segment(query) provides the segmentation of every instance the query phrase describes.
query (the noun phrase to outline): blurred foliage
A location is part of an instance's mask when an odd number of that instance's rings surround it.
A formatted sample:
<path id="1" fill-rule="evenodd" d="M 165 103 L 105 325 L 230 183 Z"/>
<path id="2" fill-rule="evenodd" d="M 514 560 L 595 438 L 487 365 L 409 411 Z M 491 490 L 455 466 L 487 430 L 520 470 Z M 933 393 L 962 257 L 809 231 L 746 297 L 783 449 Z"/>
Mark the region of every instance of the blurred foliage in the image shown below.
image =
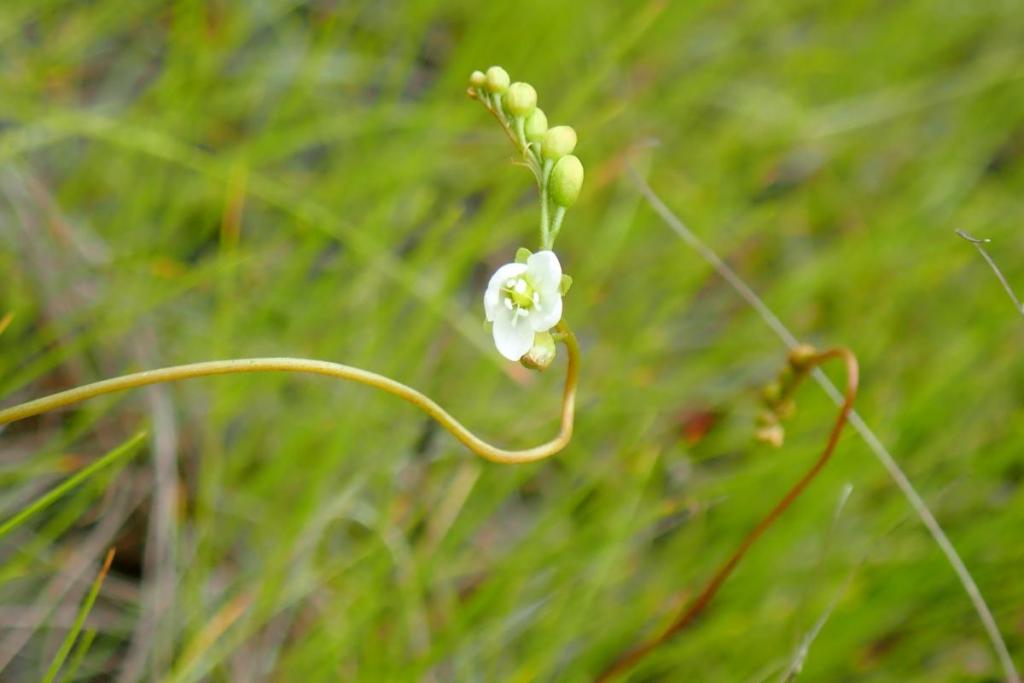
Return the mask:
<path id="1" fill-rule="evenodd" d="M 783 450 L 754 444 L 757 391 L 783 364 L 784 351 L 755 315 L 647 209 L 628 176 L 632 166 L 809 341 L 853 347 L 864 368 L 860 410 L 915 481 L 976 577 L 1020 666 L 1024 661 L 1023 326 L 985 265 L 954 227 L 986 238 L 1010 281 L 1024 287 L 1024 15 L 1019 1 L 657 2 L 389 2 L 16 0 L 0 3 L 0 314 L 15 314 L 0 340 L 0 392 L 5 404 L 134 369 L 216 358 L 288 354 L 342 361 L 394 376 L 428 392 L 469 426 L 508 446 L 534 445 L 554 433 L 561 370 L 532 376 L 502 362 L 482 325 L 481 291 L 491 270 L 536 239 L 534 187 L 495 124 L 463 95 L 469 71 L 497 63 L 536 86 L 551 122 L 575 125 L 588 181 L 561 234 L 559 255 L 575 282 L 565 308 L 585 347 L 577 437 L 557 459 L 519 468 L 480 463 L 408 405 L 357 386 L 288 375 L 222 377 L 143 391 L 14 424 L 0 434 L 0 512 L 7 519 L 68 474 L 149 424 L 150 449 L 69 495 L 0 544 L 0 661 L 5 681 L 37 680 L 55 656 L 108 546 L 119 552 L 85 627 L 96 634 L 75 675 L 79 680 L 474 681 L 586 680 L 617 653 L 666 623 L 820 449 L 835 410 L 815 388 L 803 389 Z M 700 622 L 641 667 L 632 680 L 776 681 L 815 622 L 837 601 L 808 653 L 804 680 L 999 680 L 999 668 L 974 612 L 949 566 L 863 443 L 847 434 L 831 467 L 751 555 Z M 834 514 L 845 484 L 854 489 L 840 516 Z"/>

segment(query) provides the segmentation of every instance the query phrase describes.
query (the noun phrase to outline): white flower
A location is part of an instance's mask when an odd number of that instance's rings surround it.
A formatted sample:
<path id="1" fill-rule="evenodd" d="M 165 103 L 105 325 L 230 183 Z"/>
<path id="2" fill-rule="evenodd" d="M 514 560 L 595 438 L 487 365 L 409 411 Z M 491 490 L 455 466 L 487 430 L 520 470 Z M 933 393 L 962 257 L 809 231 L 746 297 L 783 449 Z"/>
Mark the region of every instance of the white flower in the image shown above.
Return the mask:
<path id="1" fill-rule="evenodd" d="M 546 250 L 530 255 L 525 263 L 509 263 L 499 268 L 491 278 L 484 296 L 484 304 L 487 320 L 493 323 L 493 336 L 497 348 L 502 355 L 510 360 L 518 360 L 532 348 L 535 333 L 548 331 L 560 321 L 562 313 L 562 295 L 560 291 L 562 272 L 558 259 L 552 251 Z"/>

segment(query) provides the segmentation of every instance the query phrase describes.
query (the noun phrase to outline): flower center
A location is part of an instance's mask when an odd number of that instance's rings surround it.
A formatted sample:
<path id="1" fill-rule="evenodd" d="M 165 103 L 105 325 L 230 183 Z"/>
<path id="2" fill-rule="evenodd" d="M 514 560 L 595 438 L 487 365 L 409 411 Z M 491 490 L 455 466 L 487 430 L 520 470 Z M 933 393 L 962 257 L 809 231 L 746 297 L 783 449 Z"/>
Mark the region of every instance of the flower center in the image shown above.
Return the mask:
<path id="1" fill-rule="evenodd" d="M 526 316 L 529 310 L 539 303 L 539 295 L 526 278 L 522 277 L 509 278 L 501 289 L 503 305 L 517 315 Z"/>

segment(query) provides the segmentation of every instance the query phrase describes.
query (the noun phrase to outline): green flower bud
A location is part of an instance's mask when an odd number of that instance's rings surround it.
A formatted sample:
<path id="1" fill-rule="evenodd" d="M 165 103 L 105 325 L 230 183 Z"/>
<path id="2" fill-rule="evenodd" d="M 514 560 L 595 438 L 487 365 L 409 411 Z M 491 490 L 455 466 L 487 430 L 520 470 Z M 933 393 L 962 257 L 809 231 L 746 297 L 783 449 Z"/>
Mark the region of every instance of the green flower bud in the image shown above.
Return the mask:
<path id="1" fill-rule="evenodd" d="M 504 99 L 505 108 L 512 115 L 516 117 L 527 117 L 536 109 L 537 97 L 536 91 L 530 84 L 522 82 L 517 82 L 510 85 Z"/>
<path id="2" fill-rule="evenodd" d="M 542 109 L 536 108 L 528 117 L 525 122 L 525 135 L 528 141 L 541 143 L 548 129 L 547 117 Z"/>
<path id="3" fill-rule="evenodd" d="M 483 88 L 487 81 L 486 75 L 483 72 L 478 70 L 474 70 L 469 78 L 470 86 L 474 88 Z"/>
<path id="4" fill-rule="evenodd" d="M 542 151 L 545 158 L 556 160 L 564 156 L 573 152 L 577 142 L 577 135 L 574 129 L 569 126 L 562 125 L 551 128 L 547 131 L 542 143 Z"/>
<path id="5" fill-rule="evenodd" d="M 560 158 L 555 164 L 551 172 L 549 188 L 550 195 L 554 203 L 561 207 L 568 207 L 575 203 L 579 195 L 584 178 L 584 169 L 582 164 L 576 156 L 569 154 Z"/>
<path id="6" fill-rule="evenodd" d="M 763 401 L 771 405 L 775 404 L 781 400 L 783 391 L 781 383 L 777 381 L 774 381 L 764 387 L 763 388 L 761 393 Z"/>
<path id="7" fill-rule="evenodd" d="M 789 363 L 795 372 L 806 372 L 811 366 L 817 355 L 817 350 L 813 346 L 806 344 L 801 344 L 791 350 L 789 356 Z"/>
<path id="8" fill-rule="evenodd" d="M 527 368 L 542 371 L 546 369 L 552 364 L 556 357 L 557 353 L 555 342 L 553 336 L 548 332 L 535 333 L 533 345 L 529 352 L 520 359 L 521 364 Z"/>
<path id="9" fill-rule="evenodd" d="M 486 73 L 486 85 L 487 89 L 494 93 L 500 93 L 504 92 L 508 89 L 510 82 L 510 77 L 506 70 L 499 66 L 491 66 Z"/>

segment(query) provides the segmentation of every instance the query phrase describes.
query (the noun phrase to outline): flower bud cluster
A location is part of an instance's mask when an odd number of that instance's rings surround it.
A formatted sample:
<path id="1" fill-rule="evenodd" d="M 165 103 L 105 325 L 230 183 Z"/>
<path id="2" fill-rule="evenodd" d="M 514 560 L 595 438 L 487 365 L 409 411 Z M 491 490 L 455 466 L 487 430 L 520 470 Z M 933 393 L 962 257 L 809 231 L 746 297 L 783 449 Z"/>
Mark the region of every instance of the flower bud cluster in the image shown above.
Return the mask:
<path id="1" fill-rule="evenodd" d="M 774 381 L 764 387 L 761 392 L 762 409 L 758 415 L 756 437 L 758 441 L 777 447 L 783 445 L 785 434 L 783 423 L 795 414 L 796 406 L 793 396 L 798 386 L 810 373 L 818 356 L 817 349 L 808 345 L 800 345 L 791 350 L 785 366 Z"/>
<path id="2" fill-rule="evenodd" d="M 498 65 L 483 71 L 475 71 L 470 75 L 468 93 L 471 98 L 478 100 L 493 114 L 523 157 L 524 164 L 531 169 L 538 183 L 541 204 L 540 233 L 541 251 L 534 254 L 522 247 L 517 253 L 515 262 L 506 264 L 497 270 L 488 285 L 484 298 L 485 313 L 498 351 L 509 360 L 517 360 L 530 369 L 543 370 L 550 366 L 556 357 L 556 340 L 561 333 L 553 330 L 561 322 L 562 300 L 572 282 L 570 277 L 561 272 L 561 266 L 552 248 L 562 224 L 566 210 L 578 200 L 584 180 L 584 165 L 574 153 L 577 143 L 577 132 L 568 125 L 549 126 L 547 114 L 539 107 L 536 89 L 529 83 L 512 81 L 507 71 Z"/>
<path id="3" fill-rule="evenodd" d="M 529 83 L 512 81 L 507 71 L 499 66 L 493 66 L 485 71 L 475 71 L 470 75 L 468 92 L 471 97 L 482 102 L 495 116 L 524 156 L 524 160 L 534 173 L 541 191 L 542 211 L 542 247 L 550 248 L 560 229 L 565 210 L 576 202 L 581 191 L 585 174 L 582 162 L 573 154 L 577 144 L 577 132 L 569 125 L 549 126 L 547 114 L 537 106 L 538 100 L 536 89 Z"/>

